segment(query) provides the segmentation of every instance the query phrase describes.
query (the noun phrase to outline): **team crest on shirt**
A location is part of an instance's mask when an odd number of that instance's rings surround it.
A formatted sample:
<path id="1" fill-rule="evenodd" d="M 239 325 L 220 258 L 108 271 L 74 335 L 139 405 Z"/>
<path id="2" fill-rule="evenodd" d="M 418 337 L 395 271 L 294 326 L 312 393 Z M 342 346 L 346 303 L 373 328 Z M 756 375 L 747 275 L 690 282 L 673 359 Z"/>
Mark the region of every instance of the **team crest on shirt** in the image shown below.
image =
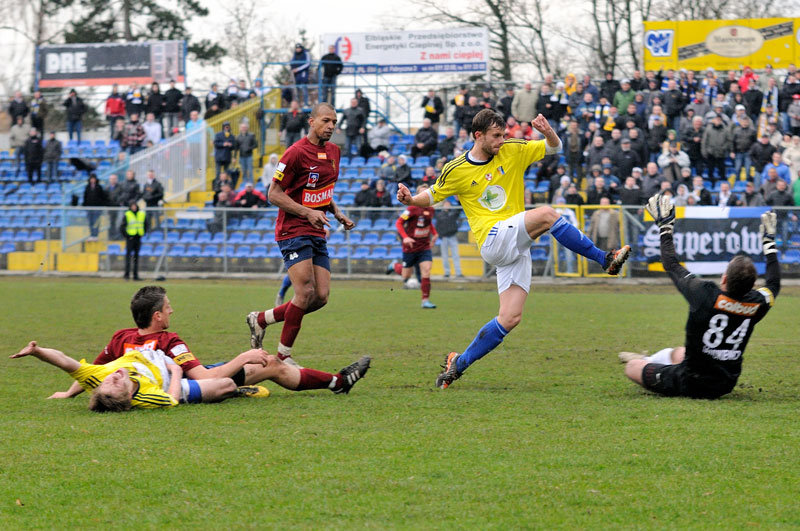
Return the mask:
<path id="1" fill-rule="evenodd" d="M 492 179 L 493 178 L 492 173 L 487 173 L 485 176 L 486 181 L 489 181 L 489 183 Z"/>
<path id="2" fill-rule="evenodd" d="M 319 173 L 309 173 L 307 185 L 306 184 L 307 188 L 316 188 L 317 183 L 319 179 Z"/>
<path id="3" fill-rule="evenodd" d="M 327 159 L 327 154 L 323 152 L 324 153 L 317 153 L 318 160 L 319 159 Z"/>

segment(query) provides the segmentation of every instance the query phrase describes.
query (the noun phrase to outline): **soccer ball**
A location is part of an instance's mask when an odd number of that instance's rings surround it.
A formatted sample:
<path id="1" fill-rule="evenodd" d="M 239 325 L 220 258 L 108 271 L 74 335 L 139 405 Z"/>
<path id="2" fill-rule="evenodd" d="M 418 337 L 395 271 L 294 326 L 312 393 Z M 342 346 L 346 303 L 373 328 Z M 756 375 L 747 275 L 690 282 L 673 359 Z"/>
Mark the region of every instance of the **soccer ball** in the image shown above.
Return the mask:
<path id="1" fill-rule="evenodd" d="M 420 286 L 420 282 L 414 277 L 412 277 L 405 281 L 405 288 L 408 289 L 418 289 Z"/>

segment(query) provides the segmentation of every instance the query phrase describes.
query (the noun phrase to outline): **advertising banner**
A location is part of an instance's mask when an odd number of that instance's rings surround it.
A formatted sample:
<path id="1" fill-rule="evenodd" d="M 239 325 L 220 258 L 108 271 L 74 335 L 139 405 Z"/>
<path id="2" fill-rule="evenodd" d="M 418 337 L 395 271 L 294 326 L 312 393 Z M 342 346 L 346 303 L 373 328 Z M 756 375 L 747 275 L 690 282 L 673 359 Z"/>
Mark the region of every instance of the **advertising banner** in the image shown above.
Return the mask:
<path id="1" fill-rule="evenodd" d="M 763 273 L 765 267 L 761 241 L 759 233 L 760 215 L 769 210 L 769 207 L 695 207 L 676 207 L 676 222 L 673 237 L 678 258 L 690 272 L 697 274 L 720 274 L 724 272 L 728 262 L 739 252 L 749 255 L 755 263 L 759 273 Z M 660 239 L 658 227 L 653 222 L 644 235 L 644 247 L 642 252 L 654 270 L 660 269 Z M 653 221 L 648 214 L 646 220 Z"/>
<path id="2" fill-rule="evenodd" d="M 134 82 L 145 84 L 156 82 L 163 83 L 173 79 L 177 82 L 185 82 L 185 41 L 155 41 L 147 42 L 58 45 L 41 46 L 36 50 L 37 82 L 39 88 L 50 88 L 120 84 L 128 84 Z"/>
<path id="3" fill-rule="evenodd" d="M 322 35 L 322 49 L 327 53 L 328 47 L 332 45 L 336 47 L 336 51 L 345 63 L 351 63 L 355 65 L 346 65 L 343 73 L 353 73 L 354 69 L 359 73 L 375 73 L 394 74 L 456 72 L 489 72 L 489 41 L 487 28 L 474 27 L 430 30 L 327 34 Z"/>
<path id="4" fill-rule="evenodd" d="M 776 68 L 785 68 L 791 63 L 797 64 L 800 59 L 800 18 L 756 18 L 752 19 L 667 21 L 644 21 L 644 69 L 650 70 L 686 68 L 692 70 L 704 70 L 709 67 L 719 70 L 738 70 L 747 65 L 759 71 L 769 64 Z"/>

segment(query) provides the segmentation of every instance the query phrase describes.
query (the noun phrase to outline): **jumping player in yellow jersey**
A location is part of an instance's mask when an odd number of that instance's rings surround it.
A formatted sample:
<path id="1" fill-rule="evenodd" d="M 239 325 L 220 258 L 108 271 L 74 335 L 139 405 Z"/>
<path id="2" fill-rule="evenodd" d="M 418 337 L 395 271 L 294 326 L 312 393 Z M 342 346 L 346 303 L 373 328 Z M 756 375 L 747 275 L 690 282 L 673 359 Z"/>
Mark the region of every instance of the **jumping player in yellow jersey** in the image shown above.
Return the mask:
<path id="1" fill-rule="evenodd" d="M 545 141 L 504 140 L 505 121 L 499 113 L 485 108 L 473 118 L 472 129 L 475 142 L 473 148 L 445 165 L 439 178 L 431 188 L 414 195 L 400 183 L 396 197 L 402 204 L 426 207 L 454 195 L 458 196 L 480 248 L 483 259 L 496 267 L 500 304 L 499 315 L 486 324 L 463 353 L 452 352 L 447 355 L 443 371 L 436 380 L 436 386 L 444 389 L 461 376 L 467 367 L 497 347 L 508 333 L 519 324 L 531 282 L 530 248 L 533 241 L 547 231 L 566 248 L 597 262 L 611 275 L 617 275 L 630 253 L 630 246 L 610 251 L 601 251 L 581 232 L 548 205 L 528 211 L 524 210 L 524 171 L 535 161 L 561 150 L 561 140 L 541 113 L 532 122 L 533 127 L 545 137 Z"/>

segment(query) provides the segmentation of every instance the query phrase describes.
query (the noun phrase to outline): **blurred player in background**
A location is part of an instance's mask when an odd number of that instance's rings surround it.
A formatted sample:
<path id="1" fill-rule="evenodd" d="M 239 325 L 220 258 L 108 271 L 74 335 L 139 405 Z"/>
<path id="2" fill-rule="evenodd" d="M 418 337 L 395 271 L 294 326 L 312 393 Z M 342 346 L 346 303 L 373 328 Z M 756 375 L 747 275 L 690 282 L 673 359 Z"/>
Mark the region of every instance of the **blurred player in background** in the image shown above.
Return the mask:
<path id="1" fill-rule="evenodd" d="M 651 198 L 646 207 L 660 228 L 662 262 L 665 270 L 691 307 L 686 326 L 685 346 L 664 349 L 651 356 L 627 352 L 620 352 L 620 360 L 626 362 L 625 373 L 630 379 L 649 390 L 663 395 L 713 399 L 731 393 L 741 373 L 743 354 L 755 326 L 771 308 L 780 290 L 780 269 L 775 241 L 777 220 L 774 211 L 762 214 L 761 232 L 763 252 L 766 258 L 766 283 L 764 287 L 753 290 L 757 274 L 753 261 L 745 255 L 737 255 L 729 263 L 718 287 L 715 282 L 698 279 L 681 265 L 676 256 L 673 242 L 674 208 L 668 196 L 660 194 Z"/>
<path id="2" fill-rule="evenodd" d="M 334 132 L 337 120 L 335 109 L 328 103 L 317 103 L 310 113 L 308 135 L 295 143 L 284 153 L 277 166 L 269 192 L 269 202 L 280 209 L 276 223 L 276 241 L 280 248 L 294 291 L 293 300 L 268 310 L 250 312 L 245 319 L 250 329 L 250 341 L 253 348 L 261 348 L 266 327 L 277 322 L 284 322 L 277 351 L 279 359 L 292 363 L 292 347 L 299 332 L 304 315 L 320 309 L 327 303 L 330 284 L 330 265 L 325 236 L 325 228 L 331 226 L 325 214 L 330 211 L 346 231 L 356 226 L 338 207 L 333 199 L 334 185 L 338 179 L 340 155 L 339 146 L 328 141 Z"/>
<path id="3" fill-rule="evenodd" d="M 452 352 L 446 356 L 444 370 L 436 380 L 436 386 L 444 389 L 461 376 L 467 367 L 493 350 L 520 321 L 531 283 L 531 263 L 530 248 L 533 241 L 547 231 L 564 247 L 597 262 L 611 275 L 618 275 L 630 252 L 630 246 L 625 246 L 617 251 L 601 251 L 581 232 L 549 206 L 524 211 L 524 173 L 531 164 L 549 154 L 557 154 L 561 149 L 561 141 L 546 119 L 540 113 L 531 125 L 545 137 L 544 141 L 504 140 L 505 122 L 502 115 L 488 108 L 476 113 L 472 123 L 474 146 L 445 165 L 440 176 L 432 187 L 414 195 L 402 184 L 398 186 L 397 199 L 406 206 L 428 207 L 453 195 L 458 196 L 485 261 L 496 267 L 500 309 L 497 317 L 486 323 L 463 353 Z"/>
<path id="4" fill-rule="evenodd" d="M 423 309 L 433 309 L 437 306 L 429 300 L 431 285 L 430 277 L 432 262 L 432 254 L 431 249 L 437 238 L 437 233 L 433 223 L 434 211 L 433 207 L 419 207 L 411 205 L 407 207 L 397 220 L 395 226 L 402 240 L 403 254 L 401 276 L 404 283 L 410 278 L 415 266 L 419 265 L 422 300 L 421 305 Z M 427 184 L 422 184 L 417 188 L 418 194 L 428 189 Z"/>

